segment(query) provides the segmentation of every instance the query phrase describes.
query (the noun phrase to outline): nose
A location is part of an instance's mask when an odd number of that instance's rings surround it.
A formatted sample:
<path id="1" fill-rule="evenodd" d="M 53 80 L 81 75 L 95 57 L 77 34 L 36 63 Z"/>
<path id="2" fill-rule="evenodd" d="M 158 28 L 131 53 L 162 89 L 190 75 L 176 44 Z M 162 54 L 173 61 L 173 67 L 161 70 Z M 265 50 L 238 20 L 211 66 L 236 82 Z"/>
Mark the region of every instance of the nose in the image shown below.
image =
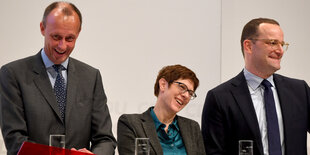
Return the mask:
<path id="1" fill-rule="evenodd" d="M 181 93 L 182 96 L 188 99 L 192 98 L 191 97 L 191 96 L 188 91 L 184 91 L 186 92 Z"/>
<path id="2" fill-rule="evenodd" d="M 282 46 L 280 44 L 277 51 L 282 54 L 284 53 L 284 50 Z"/>
<path id="3" fill-rule="evenodd" d="M 62 50 L 66 50 L 67 47 L 66 42 L 63 38 L 62 40 L 59 40 L 58 44 L 58 48 Z"/>
<path id="4" fill-rule="evenodd" d="M 281 44 L 276 44 L 278 45 L 273 45 L 272 47 L 277 53 L 282 54 L 284 53 L 284 50 Z"/>

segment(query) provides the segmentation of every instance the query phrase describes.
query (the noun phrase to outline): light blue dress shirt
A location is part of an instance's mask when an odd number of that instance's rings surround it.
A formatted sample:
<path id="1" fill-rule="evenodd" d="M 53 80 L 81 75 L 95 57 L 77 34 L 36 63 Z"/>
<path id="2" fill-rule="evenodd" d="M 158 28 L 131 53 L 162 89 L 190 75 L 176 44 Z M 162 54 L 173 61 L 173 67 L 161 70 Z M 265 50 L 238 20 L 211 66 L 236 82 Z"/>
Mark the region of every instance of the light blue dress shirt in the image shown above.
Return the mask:
<path id="1" fill-rule="evenodd" d="M 261 141 L 262 139 L 264 155 L 269 155 L 268 150 L 268 145 L 267 128 L 266 115 L 264 101 L 264 88 L 261 84 L 261 83 L 264 79 L 257 76 L 251 73 L 247 70 L 244 67 L 244 75 L 248 85 L 249 90 L 258 121 L 260 131 L 261 135 Z M 284 137 L 283 122 L 280 104 L 275 84 L 273 80 L 273 75 L 265 79 L 267 80 L 271 83 L 273 87 L 271 87 L 273 94 L 275 102 L 277 116 L 278 118 L 281 145 L 282 149 L 282 154 L 284 155 Z"/>
<path id="2" fill-rule="evenodd" d="M 53 88 L 54 88 L 55 80 L 56 82 L 57 73 L 52 66 L 55 64 L 47 57 L 47 56 L 44 50 L 44 47 L 41 51 L 41 55 L 42 59 L 47 71 L 48 76 L 50 80 L 52 87 Z M 63 65 L 66 70 L 62 70 L 62 73 L 61 71 L 63 78 L 64 76 L 65 82 L 65 87 L 67 84 L 67 70 L 69 58 L 68 58 L 60 65 Z"/>

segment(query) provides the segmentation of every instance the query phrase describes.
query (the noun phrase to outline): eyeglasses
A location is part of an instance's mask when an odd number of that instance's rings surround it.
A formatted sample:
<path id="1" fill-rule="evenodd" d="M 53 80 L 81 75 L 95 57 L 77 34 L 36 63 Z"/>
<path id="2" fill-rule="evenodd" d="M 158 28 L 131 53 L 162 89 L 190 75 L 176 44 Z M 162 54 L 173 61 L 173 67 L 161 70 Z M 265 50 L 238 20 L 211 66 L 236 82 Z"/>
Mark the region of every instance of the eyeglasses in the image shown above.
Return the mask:
<path id="1" fill-rule="evenodd" d="M 287 51 L 289 44 L 283 41 L 282 42 L 276 39 L 259 39 L 256 38 L 252 39 L 248 39 L 250 40 L 257 41 L 255 40 L 262 41 L 267 44 L 271 46 L 271 48 L 275 49 L 279 49 L 279 45 L 278 47 L 279 43 L 281 47 L 282 47 L 283 51 Z"/>
<path id="2" fill-rule="evenodd" d="M 180 90 L 182 94 L 188 92 L 191 97 L 191 101 L 192 100 L 197 97 L 197 96 L 194 91 L 188 89 L 188 88 L 184 83 L 180 82 L 173 82 L 177 84 L 178 84 Z"/>

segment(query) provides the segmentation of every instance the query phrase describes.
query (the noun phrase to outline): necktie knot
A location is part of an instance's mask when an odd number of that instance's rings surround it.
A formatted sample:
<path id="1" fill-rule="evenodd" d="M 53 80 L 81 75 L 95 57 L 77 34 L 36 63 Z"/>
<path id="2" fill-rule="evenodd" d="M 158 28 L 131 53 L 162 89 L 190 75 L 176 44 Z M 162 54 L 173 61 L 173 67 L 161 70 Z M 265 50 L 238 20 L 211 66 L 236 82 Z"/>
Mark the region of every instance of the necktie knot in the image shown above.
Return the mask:
<path id="1" fill-rule="evenodd" d="M 56 64 L 52 66 L 57 73 L 58 73 L 62 70 L 65 70 L 64 66 L 63 66 L 60 64 Z"/>
<path id="2" fill-rule="evenodd" d="M 266 88 L 264 89 L 268 89 L 272 87 L 272 85 L 268 80 L 264 79 L 261 84 Z"/>

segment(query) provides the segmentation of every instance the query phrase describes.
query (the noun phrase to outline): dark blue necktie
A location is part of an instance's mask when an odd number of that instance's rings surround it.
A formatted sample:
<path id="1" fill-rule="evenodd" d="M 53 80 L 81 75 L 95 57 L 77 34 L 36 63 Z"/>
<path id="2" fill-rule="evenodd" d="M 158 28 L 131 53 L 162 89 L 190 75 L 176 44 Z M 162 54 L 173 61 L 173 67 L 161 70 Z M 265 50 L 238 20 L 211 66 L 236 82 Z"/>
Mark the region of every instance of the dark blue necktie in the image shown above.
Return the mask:
<path id="1" fill-rule="evenodd" d="M 65 81 L 61 73 L 62 70 L 66 70 L 65 69 L 62 65 L 53 65 L 53 67 L 57 73 L 57 75 L 54 87 L 54 91 L 59 108 L 62 119 L 64 121 L 65 116 L 66 98 L 66 92 Z"/>
<path id="2" fill-rule="evenodd" d="M 269 151 L 269 155 L 282 155 L 281 144 L 280 139 L 280 135 L 278 121 L 275 105 L 275 103 L 272 90 L 271 88 L 272 86 L 270 82 L 266 80 L 264 80 L 263 79 L 262 84 L 265 88 L 264 95 L 265 105 L 266 113 L 267 127 L 268 143 Z"/>

